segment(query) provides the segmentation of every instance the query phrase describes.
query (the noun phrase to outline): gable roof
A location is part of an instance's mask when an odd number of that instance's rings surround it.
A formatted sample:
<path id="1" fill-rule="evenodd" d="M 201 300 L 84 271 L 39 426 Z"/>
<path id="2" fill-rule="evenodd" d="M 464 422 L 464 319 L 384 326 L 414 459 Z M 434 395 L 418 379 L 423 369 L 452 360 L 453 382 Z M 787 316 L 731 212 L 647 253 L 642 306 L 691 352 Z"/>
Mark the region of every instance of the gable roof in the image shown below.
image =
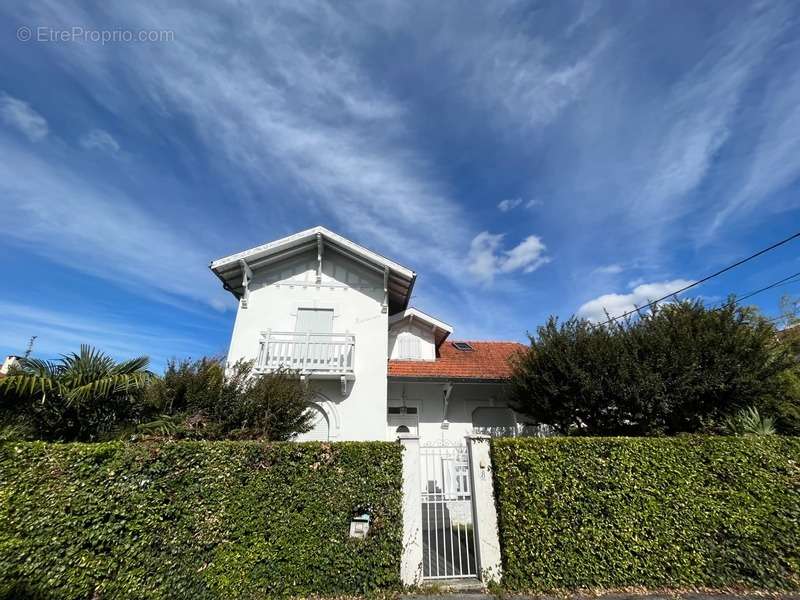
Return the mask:
<path id="1" fill-rule="evenodd" d="M 435 361 L 388 360 L 388 374 L 389 378 L 424 380 L 504 381 L 510 377 L 512 372 L 510 360 L 517 352 L 525 351 L 527 347 L 517 342 L 481 341 L 467 341 L 474 351 L 461 351 L 454 346 L 455 342 L 447 342 L 441 345 Z"/>
<path id="2" fill-rule="evenodd" d="M 329 249 L 378 272 L 388 274 L 389 311 L 393 313 L 404 310 L 407 306 L 416 277 L 415 272 L 343 237 L 321 226 L 317 226 L 280 239 L 222 258 L 212 261 L 209 267 L 223 283 L 224 288 L 232 293 L 238 299 L 243 295 L 243 270 L 245 266 L 253 271 L 265 266 L 322 246 L 324 251 Z"/>
<path id="3" fill-rule="evenodd" d="M 405 310 L 389 317 L 389 328 L 405 320 L 410 322 L 419 321 L 425 323 L 433 329 L 436 346 L 439 347 L 446 338 L 454 331 L 452 326 L 429 315 L 414 307 L 410 307 Z"/>

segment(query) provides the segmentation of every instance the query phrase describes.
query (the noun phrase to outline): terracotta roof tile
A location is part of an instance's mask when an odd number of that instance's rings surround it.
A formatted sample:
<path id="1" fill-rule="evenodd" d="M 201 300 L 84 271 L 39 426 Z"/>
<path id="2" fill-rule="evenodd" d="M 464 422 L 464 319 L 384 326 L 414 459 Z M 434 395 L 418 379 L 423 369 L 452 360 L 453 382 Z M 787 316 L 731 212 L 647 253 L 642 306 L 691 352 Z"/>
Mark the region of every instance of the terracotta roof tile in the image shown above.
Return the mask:
<path id="1" fill-rule="evenodd" d="M 525 350 L 526 346 L 516 342 L 482 341 L 467 341 L 474 351 L 460 351 L 454 347 L 454 341 L 447 340 L 440 347 L 435 361 L 388 360 L 388 377 L 476 379 L 503 380 L 511 375 L 509 360 L 514 353 Z"/>

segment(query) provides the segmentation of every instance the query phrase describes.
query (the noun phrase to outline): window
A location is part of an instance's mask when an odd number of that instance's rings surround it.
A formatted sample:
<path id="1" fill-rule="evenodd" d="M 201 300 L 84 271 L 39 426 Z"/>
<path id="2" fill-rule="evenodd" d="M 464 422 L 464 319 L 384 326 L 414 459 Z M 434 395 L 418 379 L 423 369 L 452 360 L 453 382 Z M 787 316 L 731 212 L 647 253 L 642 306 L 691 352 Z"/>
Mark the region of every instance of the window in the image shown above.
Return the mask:
<path id="1" fill-rule="evenodd" d="M 397 336 L 398 352 L 398 359 L 417 359 L 421 358 L 421 345 L 419 337 L 409 332 L 402 332 Z"/>
<path id="2" fill-rule="evenodd" d="M 412 414 L 417 415 L 417 407 L 395 406 L 389 406 L 388 409 L 388 414 L 398 415 L 402 414 L 406 414 L 410 415 Z"/>
<path id="3" fill-rule="evenodd" d="M 333 309 L 298 308 L 295 331 L 299 333 L 331 333 L 333 328 Z"/>
<path id="4" fill-rule="evenodd" d="M 474 351 L 474 349 L 469 343 L 463 342 L 453 342 L 452 344 L 457 350 L 462 351 L 468 352 L 469 351 Z"/>
<path id="5" fill-rule="evenodd" d="M 390 400 L 390 404 L 387 408 L 387 425 L 389 429 L 389 434 L 405 433 L 418 434 L 418 417 L 419 407 L 416 405 L 407 405 L 405 401 L 401 401 L 399 400 Z"/>

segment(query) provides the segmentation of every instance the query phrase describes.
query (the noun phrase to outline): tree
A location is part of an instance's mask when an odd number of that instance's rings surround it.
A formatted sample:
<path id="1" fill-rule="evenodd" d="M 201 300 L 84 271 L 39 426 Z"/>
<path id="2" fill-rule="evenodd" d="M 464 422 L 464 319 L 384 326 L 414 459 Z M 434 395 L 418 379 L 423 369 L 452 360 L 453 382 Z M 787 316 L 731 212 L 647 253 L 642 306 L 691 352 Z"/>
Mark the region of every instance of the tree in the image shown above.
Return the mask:
<path id="1" fill-rule="evenodd" d="M 309 411 L 309 401 L 312 393 L 290 370 L 280 370 L 264 375 L 252 375 L 252 361 L 239 361 L 232 366 L 223 386 L 222 393 L 211 414 L 225 435 L 235 437 L 260 438 L 278 441 L 287 441 L 297 434 L 309 431 L 312 425 L 312 415 Z"/>
<path id="2" fill-rule="evenodd" d="M 87 345 L 82 345 L 78 354 L 69 354 L 54 362 L 28 358 L 22 359 L 10 376 L 0 379 L 0 403 L 6 415 L 16 415 L 16 424 L 25 426 L 33 437 L 50 440 L 73 441 L 91 441 L 113 436 L 118 430 L 141 416 L 141 394 L 153 375 L 147 368 L 150 359 L 144 356 L 121 362 Z"/>
<path id="3" fill-rule="evenodd" d="M 311 415 L 308 410 L 312 392 L 290 371 L 284 370 L 262 375 L 253 373 L 253 361 L 239 361 L 227 369 L 222 359 L 205 357 L 198 360 L 169 361 L 163 377 L 152 382 L 147 391 L 147 405 L 160 417 L 141 426 L 140 431 L 162 435 L 203 439 L 252 439 L 287 440 L 311 428 Z"/>
<path id="4" fill-rule="evenodd" d="M 795 365 L 791 352 L 776 340 L 774 327 L 750 308 L 737 307 L 732 301 L 718 309 L 707 309 L 698 301 L 684 301 L 659 306 L 637 318 L 599 326 L 575 317 L 560 325 L 553 317 L 532 336 L 530 349 L 516 362 L 510 390 L 512 402 L 538 422 L 552 425 L 561 433 L 597 435 L 646 435 L 701 431 L 720 426 L 726 417 L 751 405 L 766 413 L 770 403 L 787 393 L 786 373 Z"/>

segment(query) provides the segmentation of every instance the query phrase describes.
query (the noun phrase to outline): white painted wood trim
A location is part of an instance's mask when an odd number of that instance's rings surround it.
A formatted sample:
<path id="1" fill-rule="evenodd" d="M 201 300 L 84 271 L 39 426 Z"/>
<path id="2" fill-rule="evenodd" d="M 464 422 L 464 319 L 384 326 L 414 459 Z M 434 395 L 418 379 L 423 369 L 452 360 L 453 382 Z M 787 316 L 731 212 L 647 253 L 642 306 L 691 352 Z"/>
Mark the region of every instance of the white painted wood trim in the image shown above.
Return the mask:
<path id="1" fill-rule="evenodd" d="M 271 242 L 228 256 L 212 261 L 210 266 L 212 270 L 228 265 L 239 260 L 259 256 L 266 256 L 270 254 L 277 253 L 298 243 L 315 238 L 318 234 L 343 247 L 354 254 L 383 267 L 387 267 L 409 279 L 413 278 L 416 274 L 412 270 L 386 258 L 343 237 L 321 226 L 317 226 Z"/>

